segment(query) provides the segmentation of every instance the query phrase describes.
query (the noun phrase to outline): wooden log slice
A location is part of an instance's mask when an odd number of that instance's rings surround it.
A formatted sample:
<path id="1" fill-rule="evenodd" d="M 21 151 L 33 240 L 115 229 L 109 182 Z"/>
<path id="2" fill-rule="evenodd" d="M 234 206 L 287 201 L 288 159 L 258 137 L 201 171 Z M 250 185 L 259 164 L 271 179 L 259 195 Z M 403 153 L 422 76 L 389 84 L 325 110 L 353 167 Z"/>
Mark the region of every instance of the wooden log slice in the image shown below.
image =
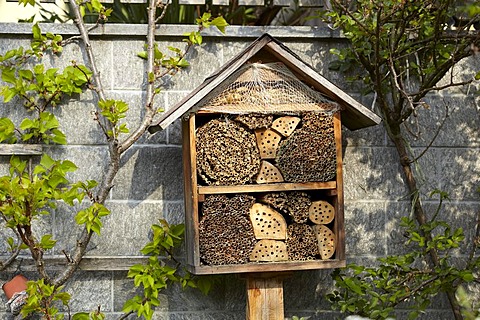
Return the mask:
<path id="1" fill-rule="evenodd" d="M 278 133 L 270 129 L 256 129 L 255 133 L 257 144 L 260 154 L 261 159 L 274 159 L 276 156 L 278 147 L 281 140 L 281 135 Z"/>
<path id="2" fill-rule="evenodd" d="M 282 241 L 276 240 L 272 240 L 264 239 L 257 242 L 250 256 L 250 261 L 255 262 L 271 262 L 284 261 L 288 260 L 288 256 L 286 243 Z"/>
<path id="3" fill-rule="evenodd" d="M 281 134 L 282 136 L 287 137 L 291 135 L 301 120 L 299 117 L 289 116 L 286 116 L 278 118 L 272 122 L 272 129 Z"/>
<path id="4" fill-rule="evenodd" d="M 319 252 L 322 259 L 329 259 L 334 255 L 336 246 L 336 238 L 334 232 L 324 225 L 315 225 L 313 227 L 318 243 Z"/>
<path id="5" fill-rule="evenodd" d="M 315 201 L 310 205 L 309 210 L 309 218 L 313 223 L 318 224 L 327 224 L 331 223 L 334 219 L 335 215 L 335 210 L 333 206 L 328 202 L 323 200 L 318 200 L 320 201 Z"/>
<path id="6" fill-rule="evenodd" d="M 284 181 L 283 177 L 279 169 L 269 162 L 264 160 L 261 161 L 261 166 L 260 171 L 256 179 L 256 183 L 258 184 L 273 183 L 280 183 Z"/>
<path id="7" fill-rule="evenodd" d="M 270 207 L 259 203 L 255 203 L 250 210 L 250 219 L 252 223 L 255 236 L 256 239 L 262 239 L 285 240 L 286 238 L 286 231 L 287 227 L 286 222 L 283 216 L 279 213 Z"/>

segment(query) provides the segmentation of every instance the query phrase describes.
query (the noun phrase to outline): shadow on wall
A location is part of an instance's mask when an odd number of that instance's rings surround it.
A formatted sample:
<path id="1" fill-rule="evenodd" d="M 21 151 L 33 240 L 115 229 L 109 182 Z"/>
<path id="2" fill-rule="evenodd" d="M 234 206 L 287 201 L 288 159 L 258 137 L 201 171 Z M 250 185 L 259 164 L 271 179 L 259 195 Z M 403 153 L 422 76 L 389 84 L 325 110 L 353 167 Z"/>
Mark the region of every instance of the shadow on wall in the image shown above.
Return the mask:
<path id="1" fill-rule="evenodd" d="M 112 196 L 114 200 L 133 200 L 130 206 L 135 206 L 136 201 L 148 200 L 177 201 L 183 201 L 183 182 L 182 159 L 182 150 L 180 146 L 158 145 L 150 145 L 146 146 L 133 147 L 125 153 L 120 165 L 121 167 L 118 175 L 115 181 L 115 185 Z"/>

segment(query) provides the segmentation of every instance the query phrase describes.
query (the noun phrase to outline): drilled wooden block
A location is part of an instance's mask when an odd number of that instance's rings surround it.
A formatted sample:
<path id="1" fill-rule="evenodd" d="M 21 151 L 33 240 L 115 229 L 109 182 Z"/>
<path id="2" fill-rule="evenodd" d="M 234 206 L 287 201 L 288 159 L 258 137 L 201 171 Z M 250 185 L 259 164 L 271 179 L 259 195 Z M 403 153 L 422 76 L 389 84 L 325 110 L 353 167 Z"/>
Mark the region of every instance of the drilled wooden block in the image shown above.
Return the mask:
<path id="1" fill-rule="evenodd" d="M 272 129 L 281 134 L 282 136 L 287 137 L 291 135 L 301 120 L 299 117 L 289 116 L 286 116 L 278 118 L 272 122 Z"/>
<path id="2" fill-rule="evenodd" d="M 279 213 L 273 209 L 265 205 L 259 203 L 255 203 L 250 210 L 250 219 L 252 223 L 255 237 L 257 239 L 262 239 L 285 240 L 286 238 L 286 231 L 287 227 L 286 222 L 283 216 Z"/>
<path id="3" fill-rule="evenodd" d="M 276 156 L 278 147 L 281 140 L 281 135 L 278 133 L 270 129 L 256 129 L 255 133 L 257 144 L 260 154 L 261 159 L 274 159 Z"/>
<path id="4" fill-rule="evenodd" d="M 250 256 L 250 261 L 255 262 L 271 262 L 284 261 L 288 260 L 288 256 L 286 243 L 282 241 L 276 240 L 272 240 L 264 239 L 257 242 Z"/>
<path id="5" fill-rule="evenodd" d="M 258 184 L 273 183 L 279 183 L 284 181 L 283 177 L 279 169 L 269 162 L 262 159 L 261 164 L 260 172 L 258 175 L 256 179 L 256 183 Z"/>
<path id="6" fill-rule="evenodd" d="M 319 252 L 322 259 L 329 259 L 334 255 L 336 246 L 336 238 L 334 232 L 324 225 L 315 225 L 313 227 L 318 243 Z"/>
<path id="7" fill-rule="evenodd" d="M 318 200 L 320 201 L 315 201 L 310 205 L 309 210 L 309 218 L 313 223 L 318 224 L 328 224 L 332 222 L 335 216 L 335 210 L 333 206 L 328 202 L 323 200 Z"/>

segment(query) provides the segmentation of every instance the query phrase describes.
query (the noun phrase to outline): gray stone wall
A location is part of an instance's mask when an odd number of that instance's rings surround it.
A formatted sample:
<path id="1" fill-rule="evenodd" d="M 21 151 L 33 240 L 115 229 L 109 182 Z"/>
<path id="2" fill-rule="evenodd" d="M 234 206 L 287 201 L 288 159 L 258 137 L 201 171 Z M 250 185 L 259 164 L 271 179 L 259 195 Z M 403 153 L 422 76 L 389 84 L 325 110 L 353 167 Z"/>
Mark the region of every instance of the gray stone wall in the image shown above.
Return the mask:
<path id="1" fill-rule="evenodd" d="M 163 132 L 144 136 L 122 159 L 121 168 L 107 203 L 113 214 L 105 219 L 102 235 L 93 239 L 84 268 L 65 287 L 73 296 L 71 311 L 95 310 L 99 304 L 111 320 L 119 316 L 124 301 L 135 292 L 131 281 L 126 279 L 126 266 L 138 258 L 140 249 L 148 239 L 149 226 L 161 217 L 176 223 L 184 221 L 181 140 L 180 126 L 178 121 Z M 400 217 L 409 214 L 407 194 L 394 150 L 381 125 L 356 132 L 344 131 L 344 166 L 347 261 L 372 265 L 377 257 L 404 252 L 404 240 L 398 225 Z M 456 226 L 462 226 L 472 235 L 471 227 L 480 209 L 479 195 L 474 192 L 480 184 L 480 115 L 477 87 L 473 86 L 454 89 L 427 97 L 430 108 L 420 109 L 414 120 L 422 132 L 412 142 L 414 153 L 420 154 L 429 144 L 445 114 L 444 104 L 449 104 L 449 116 L 442 132 L 427 153 L 420 159 L 418 169 L 423 175 L 422 192 L 427 195 L 433 188 L 450 192 L 451 200 L 442 214 Z M 208 76 L 265 31 L 276 37 L 322 74 L 367 106 L 371 107 L 373 96 L 362 96 L 360 89 L 349 85 L 343 75 L 328 70 L 328 63 L 333 59 L 328 49 L 347 45 L 338 33 L 327 28 L 296 27 L 292 28 L 230 27 L 225 37 L 214 31 L 207 31 L 204 44 L 190 53 L 191 68 L 168 81 L 157 103 L 167 109 L 192 90 Z M 107 25 L 93 32 L 93 48 L 98 59 L 101 76 L 109 97 L 126 100 L 129 104 L 128 122 L 134 126 L 141 118 L 142 87 L 145 83 L 143 61 L 135 55 L 143 49 L 146 31 L 145 26 Z M 72 99 L 57 112 L 69 142 L 67 146 L 46 146 L 54 156 L 71 159 L 80 168 L 71 179 L 96 179 L 104 171 L 107 152 L 102 136 L 92 117 L 92 93 L 84 93 Z M 196 291 L 169 288 L 162 297 L 162 303 L 154 319 L 195 319 L 236 320 L 245 319 L 245 282 L 239 275 L 222 276 L 210 295 L 205 296 Z M 338 314 L 332 312 L 324 295 L 334 287 L 328 270 L 296 272 L 284 282 L 286 316 L 308 316 L 312 319 L 334 319 Z M 56 211 L 39 222 L 39 228 L 52 233 L 59 242 L 58 248 L 46 254 L 53 260 L 62 258 L 61 249 L 73 247 L 75 233 L 72 218 L 75 213 L 61 206 Z M 0 53 L 21 45 L 28 46 L 30 25 L 0 24 Z M 190 26 L 161 26 L 158 30 L 158 39 L 162 49 L 168 45 L 181 46 L 182 33 L 192 30 Z M 72 60 L 84 63 L 83 51 L 77 45 L 69 45 L 60 57 L 45 59 L 46 64 L 62 68 Z M 438 298 L 423 319 L 452 319 L 446 299 Z M 470 57 L 456 71 L 457 77 L 468 77 L 480 68 L 480 57 Z M 13 102 L 0 105 L 0 116 L 21 117 L 24 111 Z M 74 25 L 42 25 L 43 30 L 70 36 L 76 33 Z M 16 267 L 33 279 L 35 275 L 27 260 L 23 260 Z M 0 175 L 7 171 L 8 157 L 0 157 Z M 8 279 L 15 270 L 0 275 L 0 281 Z M 0 318 L 7 318 L 4 306 L 0 302 Z M 467 254 L 467 245 L 458 251 L 458 256 Z M 427 199 L 425 204 L 433 206 L 435 202 Z M 0 253 L 6 249 L 0 242 Z"/>

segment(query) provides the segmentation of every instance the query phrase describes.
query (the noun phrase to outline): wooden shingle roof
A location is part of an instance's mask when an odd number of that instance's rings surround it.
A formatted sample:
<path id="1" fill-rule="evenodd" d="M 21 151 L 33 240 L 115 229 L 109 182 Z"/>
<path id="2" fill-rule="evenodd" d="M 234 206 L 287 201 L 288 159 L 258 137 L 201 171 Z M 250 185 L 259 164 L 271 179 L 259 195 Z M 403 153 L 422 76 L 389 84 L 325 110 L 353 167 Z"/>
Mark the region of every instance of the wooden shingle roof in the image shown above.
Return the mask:
<path id="1" fill-rule="evenodd" d="M 300 79 L 305 83 L 339 104 L 342 108 L 342 123 L 351 130 L 359 129 L 377 124 L 381 121 L 380 117 L 358 102 L 331 82 L 315 71 L 315 69 L 303 61 L 292 51 L 276 39 L 268 34 L 264 34 L 253 42 L 245 49 L 233 58 L 222 67 L 209 77 L 199 86 L 166 112 L 163 115 L 156 124 L 152 125 L 148 130 L 152 133 L 164 129 L 183 115 L 199 105 L 209 93 L 221 84 L 233 73 L 254 58 L 264 61 L 269 59 L 273 61 L 278 61 L 283 63 Z"/>

